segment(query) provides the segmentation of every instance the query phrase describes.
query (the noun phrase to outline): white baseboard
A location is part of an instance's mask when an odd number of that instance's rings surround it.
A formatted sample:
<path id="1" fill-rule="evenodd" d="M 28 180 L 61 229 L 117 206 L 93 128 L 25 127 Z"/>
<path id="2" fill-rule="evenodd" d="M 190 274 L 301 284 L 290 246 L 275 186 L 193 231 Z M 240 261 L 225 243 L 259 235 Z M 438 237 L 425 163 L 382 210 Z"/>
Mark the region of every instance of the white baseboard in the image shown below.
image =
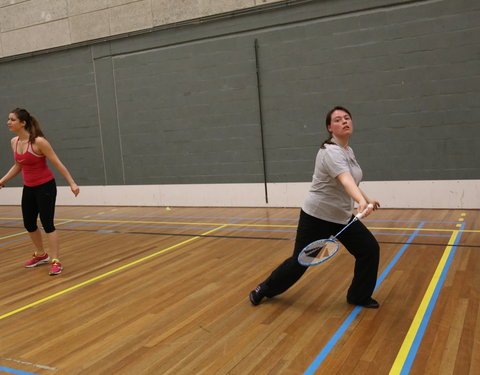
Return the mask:
<path id="1" fill-rule="evenodd" d="M 75 198 L 68 187 L 58 186 L 57 205 L 128 206 L 195 206 L 216 207 L 220 206 L 241 207 L 300 207 L 310 186 L 309 183 L 268 183 L 268 204 L 265 198 L 265 187 L 262 183 L 244 184 L 207 184 L 185 185 L 130 185 L 108 186 L 81 186 L 79 196 Z M 443 208 L 480 209 L 480 180 L 435 180 L 431 181 L 369 181 L 361 183 L 361 187 L 370 198 L 378 200 L 384 208 Z M 22 188 L 2 188 L 0 192 L 0 205 L 20 205 Z"/>

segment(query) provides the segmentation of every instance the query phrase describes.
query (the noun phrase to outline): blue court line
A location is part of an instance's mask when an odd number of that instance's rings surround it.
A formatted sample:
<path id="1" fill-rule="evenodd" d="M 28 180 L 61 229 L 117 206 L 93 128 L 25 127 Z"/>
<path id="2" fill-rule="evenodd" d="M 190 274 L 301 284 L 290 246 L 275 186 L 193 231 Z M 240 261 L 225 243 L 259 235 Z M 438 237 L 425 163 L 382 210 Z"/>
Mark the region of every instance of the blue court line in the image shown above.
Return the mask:
<path id="1" fill-rule="evenodd" d="M 12 374 L 23 375 L 38 375 L 33 373 L 32 373 L 15 369 L 8 368 L 6 367 L 1 367 L 0 365 L 0 371 L 1 371 Z"/>
<path id="2" fill-rule="evenodd" d="M 418 226 L 416 231 L 411 234 L 406 243 L 402 247 L 383 272 L 377 280 L 377 283 L 375 289 L 376 290 L 380 284 L 381 284 L 388 274 L 404 253 L 408 247 L 411 242 L 413 242 L 413 239 L 419 234 L 420 230 L 425 224 L 425 222 L 420 222 L 419 226 Z"/>
<path id="3" fill-rule="evenodd" d="M 225 219 L 238 221 L 241 220 L 268 220 L 291 221 L 298 221 L 298 217 L 292 218 L 267 218 L 261 217 L 263 218 L 247 217 L 222 217 L 200 216 L 182 216 L 160 215 L 151 215 L 153 216 L 147 215 L 120 215 L 110 214 L 108 215 L 104 214 L 99 215 L 90 215 L 91 217 L 95 216 L 96 217 L 119 217 L 142 218 L 174 218 L 179 219 L 177 218 L 194 219 Z"/>
<path id="4" fill-rule="evenodd" d="M 372 232 L 372 234 L 377 235 L 396 236 L 406 236 L 409 234 L 405 233 L 397 233 L 379 232 Z M 449 238 L 452 236 L 448 234 L 424 234 L 420 233 L 416 236 L 419 237 L 444 237 Z M 412 230 L 414 229 L 413 227 Z M 443 244 L 438 244 L 441 245 Z"/>
<path id="5" fill-rule="evenodd" d="M 298 217 L 294 218 L 268 218 L 260 217 L 262 218 L 252 217 L 232 217 L 190 216 L 181 216 L 159 215 L 126 215 L 104 214 L 99 214 L 97 215 L 90 215 L 97 217 L 120 217 L 143 218 L 174 218 L 197 219 L 236 219 L 237 221 L 242 220 L 264 220 L 276 221 L 274 220 L 283 221 L 298 221 Z M 386 220 L 364 219 L 363 222 L 384 222 L 407 223 L 418 223 L 420 220 Z M 426 221 L 426 223 L 457 224 L 459 221 Z"/>
<path id="6" fill-rule="evenodd" d="M 234 220 L 234 222 L 238 222 L 244 220 L 275 221 L 298 221 L 298 217 L 296 218 L 272 218 L 240 217 L 226 217 L 204 216 L 181 216 L 159 215 L 127 215 L 105 214 L 94 214 L 87 217 L 120 217 L 143 218 L 170 218 L 201 219 L 225 219 Z M 368 223 L 383 222 L 406 223 L 417 223 L 421 221 L 417 220 L 386 220 L 364 219 L 363 222 Z M 423 221 L 424 223 L 447 224 L 458 224 L 458 221 Z M 0 216 L 4 215 L 6 214 L 0 212 Z M 212 225 L 217 225 L 216 223 L 212 223 Z M 20 217 L 17 221 L 21 221 Z M 409 228 L 413 230 L 415 228 Z M 93 218 L 92 222 L 95 220 Z"/>
<path id="7" fill-rule="evenodd" d="M 197 230 L 195 229 L 205 230 L 209 230 L 215 228 L 215 224 L 210 227 L 201 227 L 197 226 L 193 227 L 183 226 L 154 225 L 136 224 L 110 224 L 90 222 L 83 222 L 70 225 L 69 228 L 77 226 L 92 226 L 113 227 L 128 227 L 147 228 L 180 229 Z M 282 232 L 295 233 L 296 230 L 267 229 L 247 228 L 246 229 L 240 228 L 223 228 L 218 230 L 229 231 L 241 231 L 264 232 Z"/>
<path id="8" fill-rule="evenodd" d="M 206 230 L 213 229 L 210 227 L 203 227 L 167 226 L 139 225 L 117 224 L 102 224 L 102 227 L 132 227 L 149 228 L 172 229 L 197 230 Z M 297 231 L 295 230 L 270 229 L 242 228 L 223 228 L 218 231 L 237 231 L 260 232 L 294 233 Z M 71 229 L 80 226 L 94 226 L 99 224 L 92 222 L 83 222 L 68 225 L 58 230 Z M 407 233 L 398 233 L 376 232 L 371 232 L 376 236 L 382 235 L 385 236 L 407 236 Z M 449 238 L 449 235 L 439 234 L 425 234 L 419 233 L 416 237 L 442 237 Z M 0 246 L 2 246 L 21 241 L 29 239 L 29 237 L 24 237 L 4 243 L 0 243 Z M 292 237 L 291 240 L 295 240 Z"/>
<path id="9" fill-rule="evenodd" d="M 455 240 L 450 253 L 443 269 L 440 277 L 436 285 L 431 299 L 428 304 L 426 311 L 421 321 L 421 323 L 413 341 L 412 345 L 408 353 L 407 357 L 400 373 L 402 375 L 407 375 L 410 371 L 427 327 L 432 313 L 438 299 L 441 290 L 455 254 L 458 243 L 459 243 L 462 232 L 459 232 Z M 465 223 L 462 223 L 460 230 L 465 229 Z"/>
<path id="10" fill-rule="evenodd" d="M 404 223 L 415 223 L 422 222 L 419 220 L 384 220 L 366 219 L 362 219 L 362 222 L 385 222 Z M 445 224 L 458 224 L 458 221 L 423 221 L 424 223 Z"/>
<path id="11" fill-rule="evenodd" d="M 0 246 L 3 246 L 17 242 L 18 242 L 29 239 L 29 237 L 21 237 L 23 238 L 18 238 L 18 239 L 3 243 L 0 243 Z"/>
<path id="12" fill-rule="evenodd" d="M 313 375 L 321 365 L 326 357 L 331 352 L 333 348 L 361 310 L 363 307 L 356 306 L 339 328 L 323 348 L 304 373 L 304 375 Z M 406 250 L 415 237 L 419 232 L 420 229 L 424 226 L 425 222 L 423 220 L 416 229 L 416 231 L 410 235 L 407 241 L 385 269 L 377 280 L 377 283 L 375 289 L 375 291 Z"/>
<path id="13" fill-rule="evenodd" d="M 134 224 L 115 224 L 117 223 L 110 224 L 90 222 L 82 222 L 69 225 L 67 228 L 78 226 L 92 226 L 99 225 L 107 227 L 136 227 L 155 228 L 178 229 L 200 229 L 204 230 L 213 229 L 210 227 L 197 227 L 178 226 L 156 225 Z M 278 229 L 274 229 L 238 228 L 223 228 L 219 231 L 245 231 L 268 232 L 277 232 L 296 233 L 296 229 L 286 230 Z M 402 233 L 394 232 L 396 233 L 380 232 L 371 232 L 375 235 L 400 236 L 408 236 L 408 233 Z M 416 236 L 421 237 L 445 237 L 449 238 L 451 236 L 447 234 L 423 234 L 421 233 Z M 412 228 L 409 230 L 413 230 L 416 228 Z"/>
<path id="14" fill-rule="evenodd" d="M 89 217 L 121 217 L 144 218 L 174 218 L 197 219 L 220 219 L 237 220 L 235 221 L 244 220 L 255 220 L 264 221 L 268 220 L 273 221 L 298 221 L 298 217 L 294 218 L 281 218 L 249 217 L 229 217 L 207 216 L 201 216 L 159 215 L 129 215 L 107 214 L 96 214 L 92 215 L 89 215 Z M 421 221 L 417 220 L 384 220 L 368 219 L 364 219 L 363 222 L 384 222 L 407 223 L 417 223 Z M 458 221 L 425 221 L 425 223 L 446 224 L 458 224 Z M 0 216 L 14 215 L 18 215 L 18 213 L 4 213 L 0 212 Z"/>

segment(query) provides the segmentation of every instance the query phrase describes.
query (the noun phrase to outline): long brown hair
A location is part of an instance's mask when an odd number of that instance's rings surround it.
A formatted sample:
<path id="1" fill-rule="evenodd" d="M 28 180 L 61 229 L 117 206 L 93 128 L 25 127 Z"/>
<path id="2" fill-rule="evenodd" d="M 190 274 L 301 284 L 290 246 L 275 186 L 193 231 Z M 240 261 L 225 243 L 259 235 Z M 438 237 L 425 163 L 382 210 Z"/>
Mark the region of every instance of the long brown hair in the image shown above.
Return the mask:
<path id="1" fill-rule="evenodd" d="M 38 120 L 33 116 L 25 109 L 21 108 L 16 108 L 9 113 L 14 113 L 19 120 L 26 123 L 25 129 L 29 134 L 29 142 L 33 144 L 38 136 L 45 137 L 40 127 Z"/>
<path id="2" fill-rule="evenodd" d="M 332 141 L 332 135 L 330 131 L 328 131 L 328 127 L 331 123 L 332 118 L 331 118 L 333 113 L 337 110 L 340 110 L 345 112 L 352 118 L 350 111 L 344 107 L 340 106 L 336 106 L 333 108 L 327 113 L 326 118 L 326 128 L 329 133 L 329 137 L 322 143 L 321 148 L 325 148 L 325 144 L 334 144 Z"/>

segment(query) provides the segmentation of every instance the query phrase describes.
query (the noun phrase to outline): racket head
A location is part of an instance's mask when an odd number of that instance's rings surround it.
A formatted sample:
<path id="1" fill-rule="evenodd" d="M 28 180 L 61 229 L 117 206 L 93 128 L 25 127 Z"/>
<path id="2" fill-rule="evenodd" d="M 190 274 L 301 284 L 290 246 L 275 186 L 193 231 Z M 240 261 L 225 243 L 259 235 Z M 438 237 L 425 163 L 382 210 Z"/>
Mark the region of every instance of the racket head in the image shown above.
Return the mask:
<path id="1" fill-rule="evenodd" d="M 298 260 L 299 264 L 306 266 L 313 266 L 322 263 L 331 258 L 338 252 L 339 248 L 339 243 L 333 239 L 323 239 L 312 242 L 308 245 L 302 250 L 298 256 Z"/>

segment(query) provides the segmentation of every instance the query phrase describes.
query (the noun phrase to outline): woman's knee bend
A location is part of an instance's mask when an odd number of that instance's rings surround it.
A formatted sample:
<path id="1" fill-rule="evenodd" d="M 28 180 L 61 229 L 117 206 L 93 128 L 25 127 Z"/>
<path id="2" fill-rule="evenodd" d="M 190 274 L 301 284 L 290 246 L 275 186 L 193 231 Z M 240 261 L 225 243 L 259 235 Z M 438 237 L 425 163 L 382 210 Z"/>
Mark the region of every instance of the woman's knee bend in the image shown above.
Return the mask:
<path id="1" fill-rule="evenodd" d="M 380 256 L 380 248 L 378 244 L 378 243 L 368 248 L 368 251 L 366 251 L 365 258 L 369 260 L 371 262 L 375 262 L 378 264 Z"/>
<path id="2" fill-rule="evenodd" d="M 38 228 L 39 227 L 35 224 L 29 224 L 25 223 L 24 226 L 27 231 L 27 232 L 31 233 L 35 232 Z"/>
<path id="3" fill-rule="evenodd" d="M 45 232 L 46 233 L 48 234 L 54 232 L 56 229 L 54 225 L 52 224 L 53 225 L 48 225 L 43 227 Z"/>
<path id="4" fill-rule="evenodd" d="M 380 247 L 378 243 L 377 242 L 373 242 L 367 246 L 362 247 L 360 251 L 359 251 L 354 254 L 356 258 L 369 259 L 378 259 L 380 254 Z"/>

